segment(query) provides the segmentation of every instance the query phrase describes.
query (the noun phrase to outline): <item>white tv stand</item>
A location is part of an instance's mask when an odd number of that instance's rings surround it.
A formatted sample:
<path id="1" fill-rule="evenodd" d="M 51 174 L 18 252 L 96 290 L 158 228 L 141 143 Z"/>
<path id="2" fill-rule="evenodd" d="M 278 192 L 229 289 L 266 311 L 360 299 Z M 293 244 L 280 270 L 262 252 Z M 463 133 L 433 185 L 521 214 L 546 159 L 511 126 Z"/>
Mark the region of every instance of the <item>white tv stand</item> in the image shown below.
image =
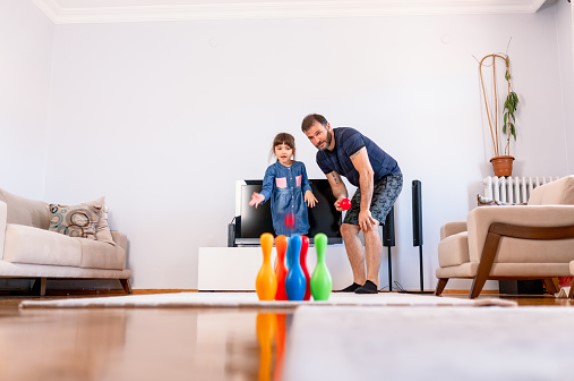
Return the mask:
<path id="1" fill-rule="evenodd" d="M 198 291 L 255 291 L 255 280 L 262 263 L 262 252 L 260 246 L 252 247 L 200 247 L 198 255 Z M 350 285 L 353 281 L 352 273 L 343 244 L 339 245 L 328 245 L 326 252 L 326 261 L 333 280 L 333 289 L 336 290 Z M 307 266 L 311 276 L 316 264 L 316 252 L 314 246 L 309 248 L 307 256 Z M 274 265 L 276 254 L 275 246 L 272 252 L 272 262 Z"/>

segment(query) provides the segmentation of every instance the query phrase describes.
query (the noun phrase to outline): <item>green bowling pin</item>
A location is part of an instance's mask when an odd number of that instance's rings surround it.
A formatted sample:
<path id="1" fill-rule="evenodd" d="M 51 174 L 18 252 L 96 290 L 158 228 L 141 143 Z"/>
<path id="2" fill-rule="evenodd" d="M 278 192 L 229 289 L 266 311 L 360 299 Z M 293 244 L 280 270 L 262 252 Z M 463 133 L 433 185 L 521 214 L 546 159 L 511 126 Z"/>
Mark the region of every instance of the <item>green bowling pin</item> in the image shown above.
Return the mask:
<path id="1" fill-rule="evenodd" d="M 332 291 L 332 280 L 331 275 L 326 265 L 325 258 L 325 254 L 328 241 L 327 236 L 321 232 L 314 236 L 314 242 L 317 255 L 317 263 L 310 280 L 311 293 L 314 300 L 318 301 L 322 300 L 327 301 Z"/>

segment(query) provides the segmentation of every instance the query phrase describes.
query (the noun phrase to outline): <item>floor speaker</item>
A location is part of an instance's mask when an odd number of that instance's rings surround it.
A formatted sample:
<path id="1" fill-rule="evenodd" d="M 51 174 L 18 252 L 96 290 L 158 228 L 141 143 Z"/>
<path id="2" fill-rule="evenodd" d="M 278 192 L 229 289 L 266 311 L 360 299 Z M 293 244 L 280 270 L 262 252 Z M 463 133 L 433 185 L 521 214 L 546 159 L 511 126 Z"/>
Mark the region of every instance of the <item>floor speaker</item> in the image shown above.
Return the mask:
<path id="1" fill-rule="evenodd" d="M 395 247 L 395 242 L 394 219 L 394 207 L 392 207 L 387 216 L 383 228 L 383 245 L 387 247 Z"/>
<path id="2" fill-rule="evenodd" d="M 392 207 L 387 216 L 383 227 L 383 246 L 387 247 L 388 269 L 389 291 L 392 291 L 392 266 L 391 247 L 395 246 L 394 216 L 394 207 Z"/>
<path id="3" fill-rule="evenodd" d="M 413 246 L 419 246 L 419 263 L 420 285 L 420 293 L 425 293 L 424 289 L 423 266 L 423 252 L 422 248 L 423 244 L 423 233 L 422 210 L 422 183 L 418 180 L 412 180 L 412 209 L 413 231 Z"/>
<path id="4" fill-rule="evenodd" d="M 413 180 L 412 185 L 412 209 L 413 231 L 413 246 L 422 246 L 423 242 L 423 235 L 422 212 L 422 207 L 421 182 L 418 180 Z"/>

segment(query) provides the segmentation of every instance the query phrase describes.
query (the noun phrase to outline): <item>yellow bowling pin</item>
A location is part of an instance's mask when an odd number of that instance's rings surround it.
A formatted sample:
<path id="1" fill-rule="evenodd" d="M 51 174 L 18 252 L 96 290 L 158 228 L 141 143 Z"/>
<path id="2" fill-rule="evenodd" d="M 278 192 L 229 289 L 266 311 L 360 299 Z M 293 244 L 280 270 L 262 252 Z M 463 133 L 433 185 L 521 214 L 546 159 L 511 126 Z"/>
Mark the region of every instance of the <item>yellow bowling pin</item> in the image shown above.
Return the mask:
<path id="1" fill-rule="evenodd" d="M 273 247 L 273 235 L 269 233 L 263 233 L 260 238 L 260 242 L 263 256 L 263 262 L 256 279 L 256 292 L 259 300 L 266 301 L 274 300 L 277 289 L 277 279 L 271 263 L 271 254 Z"/>

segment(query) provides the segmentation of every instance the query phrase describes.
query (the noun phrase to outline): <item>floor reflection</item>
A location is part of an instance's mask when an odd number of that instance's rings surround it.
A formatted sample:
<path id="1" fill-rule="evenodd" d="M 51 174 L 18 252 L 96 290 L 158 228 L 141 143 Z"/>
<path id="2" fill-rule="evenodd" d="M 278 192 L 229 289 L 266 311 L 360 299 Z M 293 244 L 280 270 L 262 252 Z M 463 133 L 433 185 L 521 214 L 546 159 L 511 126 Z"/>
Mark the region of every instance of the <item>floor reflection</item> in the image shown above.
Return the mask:
<path id="1" fill-rule="evenodd" d="M 258 313 L 256 319 L 256 326 L 257 338 L 259 346 L 259 362 L 258 381 L 270 381 L 271 379 L 273 347 L 277 329 L 277 322 L 275 314 L 267 313 Z"/>
<path id="2" fill-rule="evenodd" d="M 128 321 L 126 314 L 119 310 L 113 313 L 97 314 L 88 312 L 53 311 L 49 313 L 29 314 L 5 316 L 0 322 L 0 356 L 3 360 L 0 369 L 0 380 L 34 380 L 38 379 L 81 380 L 99 380 L 105 378 L 107 365 L 113 357 L 125 349 L 126 341 L 126 328 Z"/>
<path id="3" fill-rule="evenodd" d="M 292 315 L 290 310 L 274 312 L 251 310 L 229 309 L 93 309 L 69 310 L 25 310 L 0 313 L 0 358 L 4 359 L 0 370 L 0 380 L 41 380 L 45 381 L 62 380 L 219 380 L 245 381 L 258 380 L 280 381 L 289 326 Z"/>
<path id="4" fill-rule="evenodd" d="M 258 312 L 255 316 L 255 332 L 256 342 L 238 340 L 239 338 L 236 333 L 229 332 L 228 339 L 228 351 L 227 355 L 228 363 L 226 367 L 228 379 L 239 380 L 280 381 L 282 378 L 283 357 L 285 352 L 285 346 L 287 334 L 287 329 L 291 317 L 291 313 L 282 313 Z M 246 362 L 246 354 L 250 354 L 251 361 Z"/>
<path id="5" fill-rule="evenodd" d="M 290 329 L 294 310 L 267 310 L 220 308 L 148 308 L 36 309 L 18 310 L 18 300 L 0 298 L 0 380 L 36 381 L 99 380 L 177 381 L 182 380 L 246 381 L 257 380 L 280 381 L 285 373 L 284 357 L 287 351 L 288 338 L 295 333 Z M 518 299 L 520 305 L 572 306 L 569 301 L 538 297 Z"/>

